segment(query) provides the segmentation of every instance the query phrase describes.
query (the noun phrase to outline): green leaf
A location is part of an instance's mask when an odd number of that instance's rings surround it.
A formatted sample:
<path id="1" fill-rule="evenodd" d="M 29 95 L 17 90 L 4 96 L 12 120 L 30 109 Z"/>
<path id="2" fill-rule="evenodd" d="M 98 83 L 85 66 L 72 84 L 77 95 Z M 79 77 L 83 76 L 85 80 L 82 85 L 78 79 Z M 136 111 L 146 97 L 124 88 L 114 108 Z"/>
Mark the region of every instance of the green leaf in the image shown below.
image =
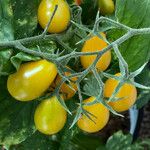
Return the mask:
<path id="1" fill-rule="evenodd" d="M 148 103 L 150 99 L 150 91 L 148 90 L 139 90 L 139 95 L 137 100 L 136 103 L 137 108 L 139 109 Z M 136 80 L 136 82 L 144 84 L 146 86 L 150 86 L 150 79 L 149 81 L 150 77 L 150 68 L 149 70 L 148 65 L 142 72 L 141 74 L 137 76 L 135 80 Z"/>
<path id="2" fill-rule="evenodd" d="M 10 145 L 17 144 L 23 141 L 35 131 L 33 120 L 33 115 L 35 107 L 36 102 L 35 101 L 31 102 L 19 102 L 13 99 L 9 94 L 6 87 L 7 83 L 6 84 L 7 80 L 4 78 L 0 78 L 0 90 L 2 94 L 1 93 L 0 100 L 0 145 L 4 145 L 5 147 L 9 147 Z"/>
<path id="3" fill-rule="evenodd" d="M 85 80 L 85 83 L 83 87 L 84 93 L 85 95 L 90 96 L 98 96 L 100 92 L 100 87 L 97 81 L 97 80 L 94 75 L 92 75 L 88 76 Z"/>
<path id="4" fill-rule="evenodd" d="M 98 149 L 102 150 L 104 149 L 104 145 L 105 145 L 100 137 L 95 137 L 91 135 L 87 134 L 85 134 L 81 132 L 82 133 L 77 134 L 72 140 L 72 145 L 75 145 L 76 147 L 76 149 L 74 150 L 98 150 Z"/>
<path id="5" fill-rule="evenodd" d="M 150 13 L 150 4 L 148 0 L 142 0 L 144 1 L 138 0 L 117 0 L 116 3 L 116 16 L 118 21 L 130 27 L 135 28 L 140 28 L 149 27 L 150 23 L 149 15 Z M 150 44 L 150 35 L 140 35 L 132 38 L 123 43 L 119 48 L 124 58 L 127 62 L 131 71 L 133 71 L 137 69 L 150 59 L 150 52 L 149 48 Z M 109 33 L 108 38 L 110 35 L 110 39 L 116 39 L 121 36 L 123 32 L 119 30 L 114 30 Z"/>
<path id="6" fill-rule="evenodd" d="M 69 129 L 69 123 L 65 128 L 62 133 L 62 137 L 61 137 L 59 150 L 72 150 L 72 146 L 73 146 L 71 142 L 72 138 L 78 133 L 78 131 L 77 127 L 75 127 L 71 129 Z"/>
<path id="7" fill-rule="evenodd" d="M 11 147 L 10 150 L 58 150 L 59 144 L 57 141 L 53 141 L 52 138 L 52 136 L 47 136 L 37 131 L 38 132 L 36 132 L 31 136 L 25 140 L 25 141 L 18 145 L 14 146 Z"/>
<path id="8" fill-rule="evenodd" d="M 41 59 L 39 57 L 31 56 L 33 55 L 26 54 L 22 52 L 19 53 L 15 55 L 16 56 L 11 57 L 11 62 L 14 66 L 16 69 L 17 70 L 18 70 L 20 66 L 23 61 L 35 61 Z"/>
<path id="9" fill-rule="evenodd" d="M 127 150 L 130 146 L 132 142 L 132 136 L 130 135 L 123 135 L 122 131 L 120 131 L 116 133 L 110 137 L 107 141 L 106 146 L 107 150 L 114 150 L 112 149 L 117 150 Z"/>
<path id="10" fill-rule="evenodd" d="M 148 138 L 146 139 L 145 139 L 141 141 L 140 140 L 140 145 L 148 148 L 149 150 L 150 148 L 150 139 Z M 138 142 L 139 141 L 135 142 L 138 143 Z"/>
<path id="11" fill-rule="evenodd" d="M 114 150 L 112 149 L 117 150 L 145 150 L 145 146 L 148 146 L 149 148 L 149 139 L 138 140 L 135 142 L 131 141 L 133 140 L 131 135 L 129 134 L 124 135 L 122 132 L 123 131 L 119 131 L 117 132 L 110 137 L 109 138 L 106 143 L 106 149 L 109 150 Z"/>
<path id="12" fill-rule="evenodd" d="M 4 0 L 6 1 L 1 0 L 0 3 L 0 21 L 1 19 L 0 24 L 0 41 L 4 41 L 13 40 L 14 38 L 13 34 L 14 30 L 13 29 L 12 19 L 13 17 L 12 8 L 10 4 L 11 0 Z"/>
<path id="13" fill-rule="evenodd" d="M 140 74 L 144 69 L 147 64 L 146 62 L 144 65 L 143 65 L 138 69 L 130 74 L 130 78 L 133 78 Z"/>
<path id="14" fill-rule="evenodd" d="M 11 40 L 15 39 L 14 38 L 14 33 L 12 21 L 13 16 L 11 4 L 10 6 L 10 0 L 3 0 L 5 1 L 0 1 L 0 42 Z M 12 67 L 10 62 L 9 60 L 12 54 L 12 50 L 10 49 L 3 49 L 5 50 L 0 49 L 0 76 L 1 76 L 3 72 L 9 73 L 10 71 L 11 73 L 11 67 Z"/>
<path id="15" fill-rule="evenodd" d="M 141 92 L 138 98 L 136 103 L 135 103 L 138 109 L 139 109 L 146 105 L 150 100 L 150 93 L 147 91 L 148 92 L 144 91 L 146 92 Z"/>
<path id="16" fill-rule="evenodd" d="M 22 0 L 20 1 L 16 0 L 12 0 L 11 2 L 13 7 L 13 11 L 14 17 L 13 21 L 15 30 L 15 39 L 17 39 L 27 37 L 33 35 L 35 29 L 36 29 L 38 21 L 37 23 L 37 10 L 39 2 L 39 0 Z"/>
<path id="17" fill-rule="evenodd" d="M 5 50 L 1 51 L 0 52 L 0 76 L 4 73 L 10 73 L 12 69 L 12 67 L 11 63 L 9 59 L 10 59 L 12 55 L 12 51 L 8 49 Z"/>
<path id="18" fill-rule="evenodd" d="M 38 49 L 40 51 L 47 53 L 53 54 L 55 51 L 56 49 L 57 51 L 57 46 L 55 42 L 50 40 L 46 41 L 39 41 L 38 44 L 37 42 L 35 46 L 35 44 L 33 45 L 32 45 L 31 49 L 37 50 Z"/>
<path id="19" fill-rule="evenodd" d="M 11 0 L 7 0 L 5 1 L 0 1 L 0 8 L 1 6 L 0 13 L 0 17 L 1 21 L 0 26 L 0 40 L 3 41 L 14 40 L 14 33 L 16 39 L 26 37 L 33 35 L 34 31 L 37 26 L 37 10 L 39 2 L 39 0 L 35 0 L 31 1 L 26 0 L 18 1 L 14 0 L 10 1 Z M 16 52 L 13 53 L 12 50 L 8 49 L 4 49 L 3 52 L 1 49 L 0 54 L 0 75 L 3 75 L 11 73 L 14 70 L 13 65 L 17 70 L 22 62 L 23 61 L 27 61 L 36 60 L 39 58 L 22 53 L 17 54 Z M 12 54 L 16 54 L 17 55 L 13 56 L 11 59 Z M 47 49 L 51 48 L 50 45 Z M 43 48 L 42 46 L 41 49 Z"/>

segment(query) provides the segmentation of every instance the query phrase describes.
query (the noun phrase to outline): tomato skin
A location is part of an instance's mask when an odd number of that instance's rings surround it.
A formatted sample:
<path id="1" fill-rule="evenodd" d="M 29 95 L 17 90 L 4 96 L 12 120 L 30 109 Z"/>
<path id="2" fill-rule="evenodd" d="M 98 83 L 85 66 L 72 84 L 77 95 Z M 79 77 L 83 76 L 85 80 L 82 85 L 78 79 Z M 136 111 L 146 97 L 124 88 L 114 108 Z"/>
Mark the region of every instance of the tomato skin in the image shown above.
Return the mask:
<path id="1" fill-rule="evenodd" d="M 109 104 L 114 110 L 118 112 L 122 112 L 128 110 L 135 102 L 137 98 L 137 91 L 135 86 L 127 83 L 125 83 L 121 88 L 117 95 L 115 96 L 118 98 L 123 98 L 122 100 L 117 101 L 113 102 L 110 102 Z M 114 79 L 108 79 L 105 84 L 104 89 L 104 96 L 107 97 L 111 97 L 111 96 L 113 92 L 117 86 L 119 82 L 120 81 L 118 81 Z M 117 74 L 115 75 L 118 76 L 121 74 L 119 73 Z M 126 97 L 124 98 L 123 97 Z"/>
<path id="2" fill-rule="evenodd" d="M 104 128 L 104 127 L 107 123 L 109 119 L 109 110 L 102 104 L 98 103 L 90 106 L 83 106 L 85 110 L 89 112 L 95 116 L 91 116 L 91 117 L 94 121 L 94 122 L 90 120 L 87 116 L 83 115 L 81 117 L 78 121 L 77 124 L 80 129 L 89 133 L 92 133 L 97 132 L 103 128 Z M 94 101 L 95 99 L 95 97 L 91 97 L 89 98 L 85 100 L 84 99 L 84 103 L 88 103 Z"/>
<path id="3" fill-rule="evenodd" d="M 58 5 L 58 7 L 52 21 L 48 30 L 49 33 L 59 33 L 67 29 L 68 25 L 70 21 L 70 10 L 68 5 L 66 1 L 64 0 L 42 0 L 39 6 L 38 11 L 38 19 L 39 23 L 43 29 L 45 28 L 49 21 L 52 15 L 56 5 Z"/>
<path id="4" fill-rule="evenodd" d="M 114 2 L 111 0 L 98 0 L 98 4 L 100 9 L 101 14 L 105 15 L 109 14 L 112 14 L 114 12 L 115 8 Z"/>
<path id="5" fill-rule="evenodd" d="M 64 99 L 67 100 L 73 97 L 75 94 L 77 90 L 77 86 L 74 82 L 70 82 L 69 86 L 67 83 L 63 83 L 60 89 L 60 91 L 63 95 Z M 56 82 L 56 86 L 58 86 L 61 80 L 61 77 L 58 75 L 55 82 Z M 68 72 L 65 72 L 65 76 L 68 76 L 72 74 Z M 77 80 L 77 77 L 74 77 L 70 80 L 75 81 Z"/>
<path id="6" fill-rule="evenodd" d="M 54 96 L 50 98 L 42 101 L 38 106 L 36 109 L 34 116 L 34 120 L 36 128 L 42 133 L 49 135 L 55 134 L 56 133 L 60 131 L 64 126 L 66 122 L 67 117 L 67 113 L 60 103 L 56 97 L 57 96 Z"/>
<path id="7" fill-rule="evenodd" d="M 100 51 L 104 48 L 107 47 L 107 43 L 98 37 L 97 36 L 93 36 L 93 37 L 89 39 L 85 42 L 81 51 L 84 52 L 94 52 L 98 50 L 99 51 Z M 97 63 L 96 66 L 97 69 L 103 71 L 107 69 L 111 61 L 111 52 L 109 51 L 105 53 L 104 53 Z M 91 55 L 89 56 L 81 56 L 80 59 L 82 65 L 84 69 L 86 69 L 92 64 L 96 57 L 96 55 Z M 105 37 L 105 34 L 104 33 L 100 33 L 103 34 L 101 35 Z"/>
<path id="8" fill-rule="evenodd" d="M 12 74 L 8 77 L 7 84 L 7 88 L 9 92 L 16 100 L 23 101 L 29 101 L 34 99 L 40 96 L 45 92 L 53 81 L 57 74 L 57 69 L 55 65 L 51 62 L 49 62 L 45 60 L 38 60 L 40 61 L 30 62 L 26 63 L 21 65 L 19 69 L 16 73 Z"/>

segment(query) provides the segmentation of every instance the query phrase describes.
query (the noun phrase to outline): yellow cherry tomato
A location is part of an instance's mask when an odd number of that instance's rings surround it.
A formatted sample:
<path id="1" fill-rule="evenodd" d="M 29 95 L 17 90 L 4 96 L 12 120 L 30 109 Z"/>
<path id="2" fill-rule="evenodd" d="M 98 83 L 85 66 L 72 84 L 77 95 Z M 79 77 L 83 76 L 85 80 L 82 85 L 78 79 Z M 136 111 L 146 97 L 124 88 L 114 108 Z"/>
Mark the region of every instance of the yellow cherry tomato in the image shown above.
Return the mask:
<path id="1" fill-rule="evenodd" d="M 109 111 L 103 104 L 97 103 L 89 106 L 83 106 L 85 110 L 94 115 L 93 117 L 91 114 L 90 118 L 91 117 L 93 121 L 90 120 L 87 116 L 83 115 L 81 117 L 78 121 L 77 124 L 80 129 L 89 133 L 92 133 L 97 132 L 103 128 L 104 128 L 104 127 L 107 123 L 109 119 Z M 85 100 L 84 99 L 84 103 L 88 103 L 94 101 L 95 99 L 95 97 L 91 97 L 89 98 Z"/>
<path id="2" fill-rule="evenodd" d="M 81 51 L 84 52 L 91 52 L 100 51 L 104 48 L 107 47 L 107 43 L 103 40 L 96 36 L 93 36 L 93 37 L 89 39 L 85 42 Z M 104 53 L 97 63 L 96 66 L 97 69 L 102 71 L 106 70 L 110 63 L 111 59 L 111 52 L 109 51 L 105 53 Z M 96 57 L 96 55 L 91 55 L 89 56 L 82 56 L 80 57 L 81 63 L 83 67 L 84 68 L 86 69 L 87 68 L 92 64 Z M 100 34 L 104 37 L 105 37 L 105 34 L 103 33 Z"/>
<path id="3" fill-rule="evenodd" d="M 115 8 L 115 6 L 113 0 L 98 0 L 98 3 L 101 14 L 105 15 L 108 14 L 112 14 L 114 12 Z"/>
<path id="4" fill-rule="evenodd" d="M 66 1 L 64 0 L 42 0 L 39 6 L 38 11 L 38 19 L 39 23 L 43 29 L 45 28 L 49 21 L 52 15 L 56 5 L 58 5 L 58 7 L 54 16 L 50 25 L 48 29 L 48 32 L 53 33 L 59 33 L 67 29 L 70 19 L 70 10 L 68 5 Z"/>
<path id="5" fill-rule="evenodd" d="M 49 135 L 55 134 L 61 130 L 64 126 L 66 122 L 67 117 L 67 113 L 60 103 L 56 97 L 57 96 L 55 96 L 48 99 L 44 100 L 40 103 L 36 109 L 34 116 L 34 120 L 36 128 L 42 133 Z"/>
<path id="6" fill-rule="evenodd" d="M 57 70 L 56 65 L 51 62 L 49 62 L 45 60 L 39 60 L 41 61 L 29 62 L 21 65 L 19 69 L 16 73 L 12 74 L 8 77 L 7 83 L 7 87 L 10 94 L 16 99 L 22 101 L 27 101 L 35 99 L 42 95 L 48 88 L 55 78 L 57 74 Z"/>
<path id="7" fill-rule="evenodd" d="M 70 82 L 69 85 L 67 83 L 63 83 L 60 89 L 60 91 L 63 95 L 64 99 L 67 100 L 73 97 L 75 94 L 77 90 L 77 86 L 74 82 Z M 61 77 L 58 75 L 55 81 L 56 85 L 57 86 L 58 86 L 61 80 Z M 68 76 L 72 74 L 68 72 L 65 72 L 65 76 Z M 70 80 L 75 81 L 77 80 L 77 77 L 74 77 Z"/>
<path id="8" fill-rule="evenodd" d="M 121 88 L 116 96 L 116 98 L 124 98 L 122 99 L 114 102 L 110 102 L 109 104 L 115 111 L 120 112 L 128 110 L 135 102 L 137 98 L 137 91 L 135 86 L 127 83 L 125 83 Z M 120 81 L 118 81 L 114 79 L 108 79 L 105 84 L 104 89 L 104 96 L 108 98 L 111 97 L 112 94 L 117 86 L 119 82 Z M 115 75 L 118 76 L 121 74 L 119 73 L 117 74 Z"/>

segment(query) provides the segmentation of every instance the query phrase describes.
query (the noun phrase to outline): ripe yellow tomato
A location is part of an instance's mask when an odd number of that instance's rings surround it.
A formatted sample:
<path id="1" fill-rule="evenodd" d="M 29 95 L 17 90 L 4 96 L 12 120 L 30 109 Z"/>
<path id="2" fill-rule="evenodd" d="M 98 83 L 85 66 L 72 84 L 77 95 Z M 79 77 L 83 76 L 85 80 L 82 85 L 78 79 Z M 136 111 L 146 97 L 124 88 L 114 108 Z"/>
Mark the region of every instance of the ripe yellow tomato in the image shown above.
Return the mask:
<path id="1" fill-rule="evenodd" d="M 109 104 L 115 111 L 120 112 L 128 110 L 135 102 L 137 98 L 137 91 L 135 86 L 127 83 L 123 84 L 123 85 L 120 90 L 116 96 L 116 98 L 124 98 L 122 99 L 114 102 L 110 102 Z M 104 89 L 104 96 L 110 98 L 112 94 L 117 86 L 119 82 L 120 81 L 118 81 L 114 79 L 108 79 L 105 84 Z M 118 76 L 121 74 L 119 73 L 117 74 L 115 75 Z"/>
<path id="2" fill-rule="evenodd" d="M 105 15 L 108 14 L 112 14 L 114 12 L 115 8 L 115 6 L 113 0 L 98 0 L 98 4 L 100 9 L 101 14 Z"/>
<path id="3" fill-rule="evenodd" d="M 77 90 L 77 86 L 74 82 L 70 82 L 69 85 L 67 83 L 63 83 L 60 89 L 60 91 L 63 95 L 64 99 L 67 100 L 73 97 L 75 94 Z M 57 86 L 58 86 L 61 80 L 61 77 L 58 75 L 55 81 L 56 85 Z M 65 72 L 65 76 L 68 76 L 72 74 L 68 72 Z M 74 77 L 70 80 L 75 81 L 77 80 L 77 77 Z"/>
<path id="4" fill-rule="evenodd" d="M 104 128 L 104 127 L 107 123 L 109 119 L 109 111 L 103 104 L 97 103 L 98 104 L 94 104 L 90 106 L 84 106 L 84 109 L 90 113 L 94 115 L 95 116 L 91 116 L 91 117 L 93 121 L 90 120 L 87 116 L 83 115 L 81 117 L 78 121 L 77 123 L 78 127 L 84 131 L 91 133 L 97 132 L 103 128 Z M 91 97 L 89 98 L 85 100 L 84 99 L 84 103 L 88 103 L 94 101 L 95 99 L 95 97 Z"/>
<path id="5" fill-rule="evenodd" d="M 21 65 L 19 69 L 16 73 L 12 74 L 8 77 L 7 83 L 7 87 L 10 94 L 16 99 L 22 101 L 28 101 L 37 98 L 46 91 L 55 78 L 57 74 L 57 70 L 56 65 L 51 62 L 49 62 L 45 60 L 39 60 L 41 61 L 29 62 Z"/>
<path id="6" fill-rule="evenodd" d="M 52 21 L 48 30 L 48 32 L 53 33 L 59 33 L 65 30 L 65 28 L 66 30 L 70 20 L 70 10 L 68 5 L 66 1 L 64 0 L 42 0 L 39 6 L 38 11 L 38 19 L 39 23 L 43 29 L 45 28 L 49 21 L 52 15 L 56 5 L 58 5 L 58 7 Z"/>
<path id="7" fill-rule="evenodd" d="M 57 96 L 55 96 L 48 99 L 44 100 L 40 103 L 36 109 L 34 116 L 34 120 L 36 128 L 42 133 L 49 135 L 55 134 L 61 130 L 64 126 L 66 122 L 67 117 L 67 113 L 60 103 L 56 97 Z"/>
<path id="8" fill-rule="evenodd" d="M 81 51 L 84 52 L 91 52 L 100 51 L 104 48 L 107 47 L 107 43 L 98 37 L 97 36 L 93 36 L 93 37 L 89 39 L 85 42 Z M 96 66 L 97 69 L 102 71 L 106 70 L 110 63 L 111 59 L 111 53 L 109 50 L 108 52 L 104 53 L 97 63 Z M 83 67 L 84 68 L 86 69 L 87 68 L 92 64 L 96 57 L 96 55 L 91 55 L 89 56 L 82 56 L 80 57 L 81 63 Z M 103 34 L 101 35 L 105 37 L 105 34 L 104 33 L 100 33 Z"/>

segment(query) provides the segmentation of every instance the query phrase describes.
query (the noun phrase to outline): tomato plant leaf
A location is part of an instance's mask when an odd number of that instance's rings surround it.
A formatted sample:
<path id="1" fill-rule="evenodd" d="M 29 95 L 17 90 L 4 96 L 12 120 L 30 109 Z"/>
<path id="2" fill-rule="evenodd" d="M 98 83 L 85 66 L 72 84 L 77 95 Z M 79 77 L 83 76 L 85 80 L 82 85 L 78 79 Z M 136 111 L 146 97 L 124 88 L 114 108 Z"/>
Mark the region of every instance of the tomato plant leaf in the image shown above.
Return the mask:
<path id="1" fill-rule="evenodd" d="M 16 39 L 27 37 L 33 35 L 35 28 L 36 30 L 37 24 L 37 10 L 39 2 L 39 0 L 22 0 L 20 1 L 16 0 L 12 0 L 11 2 L 13 7 L 13 11 L 14 19 L 13 18 L 14 23 L 15 33 L 14 32 L 15 36 L 15 40 Z"/>
<path id="2" fill-rule="evenodd" d="M 73 147 L 73 145 L 75 146 L 75 150 L 98 150 L 98 148 L 102 148 L 99 150 L 104 150 L 105 146 L 105 144 L 103 143 L 101 138 L 99 137 L 95 137 L 91 135 L 85 134 L 81 132 L 80 133 L 73 137 L 72 141 L 71 139 L 72 145 Z"/>
<path id="3" fill-rule="evenodd" d="M 12 21 L 13 16 L 11 4 L 10 6 L 10 0 L 6 0 L 4 1 L 0 1 L 0 42 L 11 40 L 15 39 L 14 38 L 14 33 Z M 0 75 L 1 77 L 1 73 L 6 72 L 10 72 L 11 68 L 11 64 L 9 60 L 12 54 L 12 50 L 10 49 L 0 49 Z"/>
<path id="4" fill-rule="evenodd" d="M 46 136 L 37 131 L 38 132 L 36 132 L 31 136 L 30 136 L 24 141 L 18 145 L 13 146 L 9 149 L 14 150 L 58 150 L 59 144 L 57 141 L 52 140 L 52 136 Z"/>
<path id="5" fill-rule="evenodd" d="M 11 61 L 14 66 L 16 69 L 17 70 L 18 70 L 23 60 L 24 61 L 33 61 L 41 59 L 38 57 L 32 56 L 28 54 L 26 54 L 22 52 L 19 53 L 15 55 L 16 56 L 11 57 Z"/>
<path id="6" fill-rule="evenodd" d="M 57 48 L 57 46 L 55 42 L 50 40 L 46 41 L 40 41 L 32 46 L 34 48 L 31 48 L 37 50 L 37 49 L 43 52 L 44 52 L 48 53 L 53 54 Z"/>
<path id="7" fill-rule="evenodd" d="M 143 1 L 137 0 L 117 0 L 116 3 L 116 17 L 119 22 L 124 24 L 130 27 L 135 28 L 140 28 L 149 27 L 150 23 L 149 15 L 150 13 L 150 1 L 144 0 Z M 150 59 L 150 35 L 140 35 L 132 38 L 123 43 L 119 48 L 123 56 L 127 62 L 131 71 L 133 71 L 137 69 Z M 112 30 L 108 36 L 109 37 L 113 39 L 117 39 L 123 32 L 119 30 Z"/>
<path id="8" fill-rule="evenodd" d="M 70 150 L 72 146 L 71 143 L 72 138 L 79 132 L 77 128 L 78 127 L 74 127 L 70 129 L 69 130 L 70 125 L 69 120 L 66 125 L 61 134 L 62 134 L 62 137 L 61 137 L 59 150 Z M 68 145 L 67 147 L 65 146 Z"/>
<path id="9" fill-rule="evenodd" d="M 0 26 L 0 40 L 2 41 L 13 40 L 14 38 L 14 34 L 12 33 L 14 33 L 12 21 L 13 14 L 12 12 L 12 8 L 10 2 L 10 0 L 6 0 L 4 1 L 0 1 L 0 21 L 1 19 Z"/>
<path id="10" fill-rule="evenodd" d="M 115 149 L 116 150 L 128 150 L 126 149 L 131 150 L 142 150 L 146 149 L 144 147 L 144 140 L 142 141 L 137 141 L 133 143 L 132 141 L 133 139 L 131 135 L 129 134 L 124 135 L 122 132 L 123 131 L 119 131 L 117 132 L 110 137 L 109 138 L 106 143 L 106 149 L 109 150 Z M 146 142 L 150 140 L 145 139 L 145 145 L 149 146 L 150 145 Z"/>
<path id="11" fill-rule="evenodd" d="M 117 150 L 123 149 L 123 150 L 127 149 L 127 146 L 128 148 L 131 144 L 132 140 L 132 136 L 130 135 L 125 135 L 127 136 L 123 135 L 122 131 L 120 131 L 118 132 L 113 135 L 107 140 L 106 147 L 108 150 L 116 149 Z"/>
<path id="12" fill-rule="evenodd" d="M 0 90 L 3 94 L 0 97 L 0 145 L 4 145 L 4 146 L 8 147 L 13 144 L 17 144 L 25 140 L 28 136 L 32 134 L 35 130 L 33 122 L 33 115 L 35 107 L 35 103 L 34 101 L 30 103 L 25 103 L 19 102 L 13 99 L 9 94 L 6 87 L 7 83 L 6 84 L 7 80 L 6 78 L 3 78 L 3 81 L 0 77 Z"/>
<path id="13" fill-rule="evenodd" d="M 12 55 L 12 51 L 9 49 L 5 49 L 7 50 L 0 51 L 0 76 L 4 74 L 2 73 L 6 73 L 9 74 L 10 73 L 12 69 L 12 65 L 11 64 L 10 59 Z"/>
<path id="14" fill-rule="evenodd" d="M 84 94 L 88 96 L 98 96 L 99 95 L 100 87 L 94 75 L 90 75 L 85 79 L 84 83 L 85 82 L 84 86 L 83 87 Z"/>
<path id="15" fill-rule="evenodd" d="M 139 90 L 139 94 L 140 93 L 136 102 L 136 105 L 138 109 L 139 109 L 148 103 L 150 99 L 150 94 L 149 90 L 141 90 L 143 89 Z M 141 83 L 147 86 L 150 86 L 150 79 L 149 81 L 150 77 L 150 70 L 147 64 L 147 67 L 143 70 L 141 74 L 137 76 L 135 80 L 137 81 L 135 82 Z"/>

